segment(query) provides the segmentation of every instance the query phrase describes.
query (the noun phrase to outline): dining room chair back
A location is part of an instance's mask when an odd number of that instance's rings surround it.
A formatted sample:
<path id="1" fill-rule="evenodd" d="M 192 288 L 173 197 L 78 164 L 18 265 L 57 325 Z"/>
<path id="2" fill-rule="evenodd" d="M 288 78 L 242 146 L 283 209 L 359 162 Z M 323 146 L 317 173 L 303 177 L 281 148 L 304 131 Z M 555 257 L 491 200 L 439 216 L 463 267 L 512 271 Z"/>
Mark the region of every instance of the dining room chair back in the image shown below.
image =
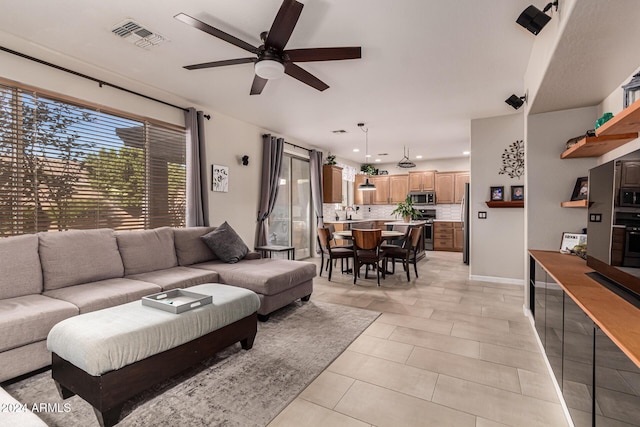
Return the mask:
<path id="1" fill-rule="evenodd" d="M 385 271 L 381 264 L 385 256 L 385 251 L 381 248 L 382 236 L 382 231 L 379 229 L 353 229 L 352 232 L 354 260 L 354 285 L 356 283 L 360 273 L 360 269 L 362 265 L 366 265 L 365 278 L 368 278 L 368 266 L 371 265 L 375 268 L 376 272 L 378 287 L 380 284 L 380 271 L 385 279 Z"/>
<path id="2" fill-rule="evenodd" d="M 387 260 L 391 258 L 393 265 L 392 271 L 395 272 L 395 261 L 398 260 L 402 261 L 404 270 L 406 271 L 407 279 L 410 282 L 410 273 L 409 264 L 413 264 L 416 277 L 418 279 L 417 262 L 417 256 L 419 244 L 422 237 L 422 227 L 413 227 L 410 229 L 409 234 L 402 248 L 390 248 L 386 250 L 386 254 Z"/>
<path id="3" fill-rule="evenodd" d="M 329 228 L 325 227 L 318 227 L 318 239 L 321 251 L 321 261 L 320 276 L 322 276 L 322 271 L 328 269 L 328 280 L 331 281 L 333 266 L 332 260 L 341 259 L 341 269 L 343 273 L 349 269 L 349 259 L 354 256 L 351 248 L 331 246 L 331 234 Z M 347 261 L 347 265 L 345 270 L 344 263 L 345 258 Z M 327 256 L 326 265 L 325 264 L 325 255 Z"/>

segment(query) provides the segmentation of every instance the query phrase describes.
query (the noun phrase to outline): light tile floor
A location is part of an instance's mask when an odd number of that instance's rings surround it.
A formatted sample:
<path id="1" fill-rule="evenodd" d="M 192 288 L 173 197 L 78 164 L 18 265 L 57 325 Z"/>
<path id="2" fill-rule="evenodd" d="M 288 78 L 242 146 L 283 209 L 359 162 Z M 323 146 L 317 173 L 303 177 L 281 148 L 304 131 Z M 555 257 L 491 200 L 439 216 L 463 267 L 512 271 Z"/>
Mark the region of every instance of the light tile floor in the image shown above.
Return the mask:
<path id="1" fill-rule="evenodd" d="M 433 426 L 480 427 L 507 426 L 568 426 L 531 326 L 523 313 L 523 288 L 518 286 L 468 280 L 469 272 L 459 253 L 428 252 L 428 258 L 418 263 L 419 278 L 408 282 L 399 263 L 395 275 L 389 276 L 377 288 L 375 278 L 364 280 L 364 268 L 356 286 L 351 275 L 342 275 L 337 266 L 330 283 L 325 272 L 315 279 L 312 299 L 379 311 L 383 314 L 359 337 L 285 409 L 270 423 L 270 427 L 291 426 Z"/>

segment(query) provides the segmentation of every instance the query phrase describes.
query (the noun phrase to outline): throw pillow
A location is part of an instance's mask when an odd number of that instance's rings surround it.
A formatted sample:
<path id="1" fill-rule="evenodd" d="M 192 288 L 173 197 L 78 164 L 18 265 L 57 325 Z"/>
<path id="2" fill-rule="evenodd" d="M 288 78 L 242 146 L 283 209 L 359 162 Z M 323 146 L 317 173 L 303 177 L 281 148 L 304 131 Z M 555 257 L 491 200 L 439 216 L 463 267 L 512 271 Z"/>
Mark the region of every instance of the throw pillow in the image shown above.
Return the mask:
<path id="1" fill-rule="evenodd" d="M 226 221 L 214 230 L 200 237 L 204 242 L 215 254 L 221 261 L 228 263 L 236 263 L 246 256 L 249 251 L 248 248 L 241 238 Z"/>

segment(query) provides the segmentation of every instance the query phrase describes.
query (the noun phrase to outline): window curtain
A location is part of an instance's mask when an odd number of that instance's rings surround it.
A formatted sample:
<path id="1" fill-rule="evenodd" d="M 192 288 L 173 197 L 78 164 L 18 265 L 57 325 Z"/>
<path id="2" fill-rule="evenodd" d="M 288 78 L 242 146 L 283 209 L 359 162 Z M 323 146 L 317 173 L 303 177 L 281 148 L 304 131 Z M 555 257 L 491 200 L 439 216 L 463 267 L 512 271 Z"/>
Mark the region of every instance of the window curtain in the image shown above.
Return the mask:
<path id="1" fill-rule="evenodd" d="M 311 150 L 309 156 L 310 156 L 311 186 L 312 199 L 317 220 L 316 227 L 324 227 L 323 216 L 323 203 L 322 199 L 323 195 L 322 172 L 322 163 L 323 155 L 321 151 Z"/>
<path id="2" fill-rule="evenodd" d="M 185 111 L 185 124 L 187 135 L 186 163 L 187 175 L 186 206 L 186 227 L 203 226 L 208 226 L 208 195 L 206 182 L 207 178 L 206 158 L 205 153 L 204 118 L 204 113 L 191 107 Z"/>
<path id="3" fill-rule="evenodd" d="M 260 200 L 257 221 L 256 239 L 255 240 L 256 246 L 263 246 L 268 244 L 268 226 L 266 222 L 274 208 L 277 199 L 279 187 L 279 179 L 282 167 L 282 163 L 284 148 L 284 139 L 265 134 L 263 137 L 263 149 L 262 176 Z"/>

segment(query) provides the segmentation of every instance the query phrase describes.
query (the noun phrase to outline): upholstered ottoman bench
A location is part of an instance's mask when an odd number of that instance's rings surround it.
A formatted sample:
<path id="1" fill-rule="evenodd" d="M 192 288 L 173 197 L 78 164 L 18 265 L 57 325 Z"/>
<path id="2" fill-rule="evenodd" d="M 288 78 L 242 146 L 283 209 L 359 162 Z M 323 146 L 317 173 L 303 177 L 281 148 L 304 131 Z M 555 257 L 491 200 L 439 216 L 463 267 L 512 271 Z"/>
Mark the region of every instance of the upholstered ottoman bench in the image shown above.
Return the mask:
<path id="1" fill-rule="evenodd" d="M 241 288 L 218 284 L 205 284 L 189 287 L 188 291 L 212 296 L 212 303 L 178 314 L 143 305 L 141 300 L 69 318 L 55 325 L 47 337 L 47 347 L 52 353 L 52 376 L 63 400 L 75 394 L 92 405 L 101 426 L 112 426 L 119 421 L 122 408 L 127 400 L 154 385 L 208 358 L 218 351 L 237 342 L 246 350 L 252 347 L 257 329 L 257 311 L 260 304 L 258 296 L 254 292 Z"/>

